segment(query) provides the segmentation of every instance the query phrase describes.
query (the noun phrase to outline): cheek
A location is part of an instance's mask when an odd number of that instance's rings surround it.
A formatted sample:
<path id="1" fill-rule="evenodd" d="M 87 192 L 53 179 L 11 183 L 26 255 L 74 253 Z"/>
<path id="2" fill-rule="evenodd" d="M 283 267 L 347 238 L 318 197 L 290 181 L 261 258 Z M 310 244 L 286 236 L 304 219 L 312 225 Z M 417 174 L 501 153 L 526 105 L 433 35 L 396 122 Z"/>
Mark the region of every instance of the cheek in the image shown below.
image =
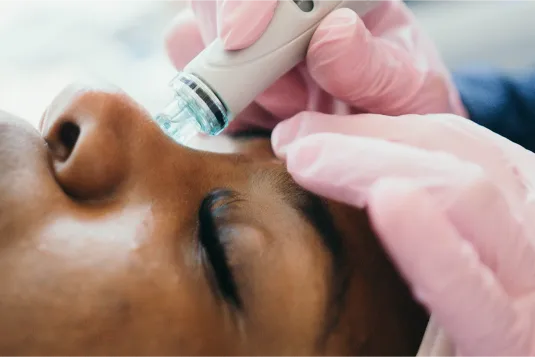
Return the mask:
<path id="1" fill-rule="evenodd" d="M 206 286 L 199 282 L 199 274 L 189 271 L 171 252 L 171 246 L 156 243 L 141 234 L 144 225 L 149 230 L 150 224 L 136 226 L 120 225 L 129 228 L 121 230 L 107 225 L 101 230 L 77 229 L 60 220 L 38 233 L 29 234 L 33 239 L 20 239 L 20 244 L 14 244 L 0 253 L 0 355 L 19 354 L 120 354 L 139 355 L 214 354 L 226 350 L 220 317 Z"/>
<path id="2" fill-rule="evenodd" d="M 129 322 L 131 306 L 123 290 L 127 282 L 122 278 L 123 273 L 116 263 L 111 271 L 80 266 L 73 262 L 40 249 L 19 246 L 4 251 L 0 264 L 2 292 L 0 296 L 0 353 L 32 354 L 54 353 L 65 354 L 73 353 L 80 348 L 86 348 L 88 352 L 109 343 L 108 338 L 116 338 Z"/>

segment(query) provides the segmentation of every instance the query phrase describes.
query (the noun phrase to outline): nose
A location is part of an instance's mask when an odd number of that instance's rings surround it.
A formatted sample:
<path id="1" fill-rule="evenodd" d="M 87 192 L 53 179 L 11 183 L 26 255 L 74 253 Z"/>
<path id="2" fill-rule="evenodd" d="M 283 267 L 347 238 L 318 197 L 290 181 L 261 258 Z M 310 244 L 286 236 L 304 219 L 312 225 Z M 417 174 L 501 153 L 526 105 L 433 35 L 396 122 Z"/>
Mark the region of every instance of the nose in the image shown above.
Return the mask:
<path id="1" fill-rule="evenodd" d="M 74 197 L 87 200 L 100 199 L 113 194 L 127 178 L 131 162 L 130 143 L 138 122 L 148 122 L 147 113 L 125 94 L 114 88 L 91 87 L 80 85 L 70 85 L 55 98 L 43 117 L 40 126 L 43 136 L 49 147 L 53 169 L 58 182 L 67 193 Z M 138 141 L 143 139 L 137 136 Z"/>

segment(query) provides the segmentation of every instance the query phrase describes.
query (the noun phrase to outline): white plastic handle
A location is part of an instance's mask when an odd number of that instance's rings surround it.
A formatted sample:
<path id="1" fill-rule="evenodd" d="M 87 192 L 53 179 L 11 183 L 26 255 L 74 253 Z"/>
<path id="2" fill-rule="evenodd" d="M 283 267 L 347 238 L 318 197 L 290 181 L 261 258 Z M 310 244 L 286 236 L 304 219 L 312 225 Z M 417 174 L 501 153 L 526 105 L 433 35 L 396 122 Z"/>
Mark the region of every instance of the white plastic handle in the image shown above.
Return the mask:
<path id="1" fill-rule="evenodd" d="M 184 71 L 195 75 L 202 79 L 219 97 L 234 116 L 239 113 L 247 106 L 260 94 L 278 79 L 298 64 L 305 58 L 308 46 L 315 30 L 323 18 L 337 8 L 346 7 L 351 9 L 361 16 L 373 8 L 380 1 L 374 0 L 315 0 L 313 9 L 308 12 L 303 11 L 293 0 L 279 0 L 275 13 L 268 27 L 261 37 L 252 45 L 246 49 L 235 51 L 226 51 L 218 38 L 188 64 Z"/>

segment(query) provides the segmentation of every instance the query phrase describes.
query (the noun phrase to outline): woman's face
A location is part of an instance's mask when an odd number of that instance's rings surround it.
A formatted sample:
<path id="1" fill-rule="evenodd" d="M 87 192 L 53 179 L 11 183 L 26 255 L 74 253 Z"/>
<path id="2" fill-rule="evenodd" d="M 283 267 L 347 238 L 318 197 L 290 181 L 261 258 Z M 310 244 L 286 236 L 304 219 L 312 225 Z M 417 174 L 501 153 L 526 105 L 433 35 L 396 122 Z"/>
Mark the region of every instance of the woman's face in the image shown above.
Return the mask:
<path id="1" fill-rule="evenodd" d="M 426 316 L 410 296 L 373 237 L 364 213 L 310 195 L 292 182 L 281 163 L 274 159 L 267 139 L 227 139 L 234 154 L 221 154 L 184 148 L 165 136 L 143 109 L 119 91 L 72 86 L 61 93 L 47 110 L 38 132 L 25 123 L 2 112 L 0 120 L 0 354 L 122 354 L 135 355 L 286 354 L 414 354 L 426 325 Z"/>

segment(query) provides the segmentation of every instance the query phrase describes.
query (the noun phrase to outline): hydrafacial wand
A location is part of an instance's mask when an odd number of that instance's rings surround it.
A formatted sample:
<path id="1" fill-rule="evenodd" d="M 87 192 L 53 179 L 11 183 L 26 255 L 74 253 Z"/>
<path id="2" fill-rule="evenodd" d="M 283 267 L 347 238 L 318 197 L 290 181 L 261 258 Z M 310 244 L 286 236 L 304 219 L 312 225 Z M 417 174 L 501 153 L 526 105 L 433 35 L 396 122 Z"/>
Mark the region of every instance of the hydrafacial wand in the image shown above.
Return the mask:
<path id="1" fill-rule="evenodd" d="M 259 39 L 248 48 L 234 51 L 225 50 L 222 41 L 218 38 L 188 64 L 172 81 L 170 85 L 174 93 L 174 99 L 155 119 L 162 129 L 177 142 L 184 144 L 199 132 L 210 135 L 217 135 L 225 129 L 230 121 L 279 78 L 305 59 L 307 49 L 314 32 L 323 18 L 336 9 L 343 7 L 353 9 L 360 17 L 371 10 L 379 1 L 373 0 L 279 0 L 277 7 L 268 27 Z"/>

